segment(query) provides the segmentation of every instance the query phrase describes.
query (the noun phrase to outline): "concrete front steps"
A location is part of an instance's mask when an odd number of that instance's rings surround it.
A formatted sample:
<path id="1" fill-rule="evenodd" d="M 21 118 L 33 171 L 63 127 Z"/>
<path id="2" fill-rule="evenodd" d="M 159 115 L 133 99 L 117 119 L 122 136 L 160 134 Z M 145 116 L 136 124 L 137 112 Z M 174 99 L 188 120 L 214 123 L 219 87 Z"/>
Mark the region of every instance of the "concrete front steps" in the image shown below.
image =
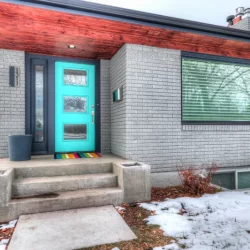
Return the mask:
<path id="1" fill-rule="evenodd" d="M 85 189 L 74 191 L 70 191 L 58 193 L 58 197 L 46 198 L 34 198 L 16 199 L 12 199 L 9 203 L 9 208 L 13 211 L 18 211 L 18 215 L 55 211 L 72 209 L 81 208 L 101 206 L 108 205 L 118 205 L 122 203 L 123 199 L 123 190 L 117 187 L 115 188 L 103 188 L 89 189 Z"/>
<path id="2" fill-rule="evenodd" d="M 100 188 L 104 188 L 117 187 L 117 175 L 110 173 L 99 173 L 97 174 L 78 175 L 66 176 L 44 177 L 34 177 L 30 178 L 18 179 L 14 180 L 12 187 L 13 196 L 29 196 L 42 194 L 54 192 L 59 192 L 76 191 L 80 189 Z"/>
<path id="3" fill-rule="evenodd" d="M 100 173 L 112 173 L 113 171 L 113 165 L 110 161 L 110 163 L 90 163 L 65 165 L 47 166 L 26 167 L 20 168 L 15 168 L 15 178 L 19 179 L 21 178 L 42 177 L 66 176 L 73 175 L 95 174 Z"/>
<path id="4" fill-rule="evenodd" d="M 97 163 L 95 164 L 80 164 L 64 166 L 49 166 L 16 168 L 14 172 L 14 178 L 12 184 L 12 198 L 9 202 L 5 215 L 5 220 L 17 218 L 21 215 L 26 214 L 81 208 L 90 207 L 109 205 L 118 205 L 122 203 L 124 198 L 124 190 L 118 187 L 117 175 L 113 171 L 113 163 Z"/>

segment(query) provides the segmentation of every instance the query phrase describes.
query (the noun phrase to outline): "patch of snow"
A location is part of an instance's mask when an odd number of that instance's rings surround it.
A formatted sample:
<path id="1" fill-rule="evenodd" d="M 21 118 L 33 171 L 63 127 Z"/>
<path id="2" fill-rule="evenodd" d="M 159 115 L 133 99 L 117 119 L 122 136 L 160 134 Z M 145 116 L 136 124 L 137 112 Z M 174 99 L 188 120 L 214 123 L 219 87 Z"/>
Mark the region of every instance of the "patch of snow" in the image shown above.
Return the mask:
<path id="1" fill-rule="evenodd" d="M 110 250 L 121 250 L 117 247 L 113 248 Z"/>
<path id="2" fill-rule="evenodd" d="M 115 206 L 116 210 L 121 211 L 127 210 L 126 209 L 120 206 Z"/>
<path id="3" fill-rule="evenodd" d="M 166 235 L 174 237 L 178 239 L 178 243 L 184 245 L 191 250 L 207 250 L 222 249 L 233 250 L 237 249 L 246 250 L 250 250 L 250 223 L 250 193 L 245 191 L 239 192 L 234 191 L 230 192 L 222 192 L 212 195 L 205 195 L 199 198 L 189 198 L 187 197 L 167 200 L 163 202 L 153 203 L 142 203 L 140 206 L 151 211 L 155 211 L 154 215 L 147 218 L 148 223 L 159 225 Z M 166 249 L 168 246 L 158 248 L 153 248 L 157 250 Z"/>
<path id="4" fill-rule="evenodd" d="M 9 239 L 3 239 L 0 241 L 0 245 L 7 245 L 9 241 Z"/>
<path id="5" fill-rule="evenodd" d="M 180 250 L 179 246 L 175 243 L 174 243 L 161 247 L 156 247 L 152 249 L 154 250 Z"/>
<path id="6" fill-rule="evenodd" d="M 179 202 L 175 202 L 175 201 L 170 200 L 167 202 L 156 202 L 148 204 L 147 203 L 143 203 L 143 208 L 147 209 L 147 210 L 159 212 L 157 211 L 163 211 L 163 213 L 174 213 L 178 214 L 182 208 L 182 206 Z M 157 210 L 156 208 L 157 206 Z M 157 214 L 159 214 L 158 212 Z"/>
<path id="7" fill-rule="evenodd" d="M 5 250 L 9 241 L 9 239 L 2 239 L 0 242 L 0 250 Z"/>
<path id="8" fill-rule="evenodd" d="M 149 221 L 150 224 L 159 225 L 160 225 L 162 230 L 164 231 L 165 235 L 176 237 L 181 237 L 185 234 L 190 233 L 192 230 L 192 228 L 187 218 L 184 217 L 178 214 L 173 213 L 173 214 L 168 213 L 164 213 L 162 214 L 149 217 L 148 221 Z M 185 231 L 182 230 L 185 229 Z"/>
<path id="9" fill-rule="evenodd" d="M 7 224 L 0 224 L 0 230 L 14 228 L 17 221 L 18 220 L 15 220 L 11 221 Z"/>

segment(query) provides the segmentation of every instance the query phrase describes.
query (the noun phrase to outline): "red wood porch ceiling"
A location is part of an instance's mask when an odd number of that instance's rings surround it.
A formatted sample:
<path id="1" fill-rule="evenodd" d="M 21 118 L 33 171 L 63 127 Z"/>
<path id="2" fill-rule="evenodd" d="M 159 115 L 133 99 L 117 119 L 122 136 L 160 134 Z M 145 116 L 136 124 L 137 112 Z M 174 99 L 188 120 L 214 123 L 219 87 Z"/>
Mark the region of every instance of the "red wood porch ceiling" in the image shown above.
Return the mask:
<path id="1" fill-rule="evenodd" d="M 208 36 L 153 27 L 129 23 L 73 14 L 51 10 L 1 2 L 0 5 L 0 48 L 6 49 L 23 50 L 27 52 L 33 53 L 91 59 L 110 59 L 124 43 L 129 43 L 153 46 L 188 51 L 250 59 L 250 43 Z M 75 44 L 77 49 L 68 49 L 67 44 Z"/>

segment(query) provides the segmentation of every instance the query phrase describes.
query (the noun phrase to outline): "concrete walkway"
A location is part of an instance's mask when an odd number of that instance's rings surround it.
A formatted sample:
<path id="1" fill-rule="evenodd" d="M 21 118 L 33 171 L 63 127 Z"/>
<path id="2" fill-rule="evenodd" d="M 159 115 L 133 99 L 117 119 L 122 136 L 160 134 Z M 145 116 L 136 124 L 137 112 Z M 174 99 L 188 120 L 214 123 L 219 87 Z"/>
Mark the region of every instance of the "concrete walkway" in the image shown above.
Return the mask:
<path id="1" fill-rule="evenodd" d="M 79 249 L 92 246 L 131 240 L 137 238 L 113 206 L 100 207 L 69 210 L 20 216 L 19 220 L 8 248 L 8 250 L 60 250 L 68 250 Z"/>

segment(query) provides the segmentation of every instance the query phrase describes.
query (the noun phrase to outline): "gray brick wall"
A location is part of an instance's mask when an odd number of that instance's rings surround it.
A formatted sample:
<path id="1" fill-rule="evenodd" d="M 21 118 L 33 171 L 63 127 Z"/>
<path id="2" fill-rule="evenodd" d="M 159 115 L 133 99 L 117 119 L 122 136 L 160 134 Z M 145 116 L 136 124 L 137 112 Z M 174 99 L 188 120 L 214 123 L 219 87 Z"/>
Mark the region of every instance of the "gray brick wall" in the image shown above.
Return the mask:
<path id="1" fill-rule="evenodd" d="M 104 153 L 109 153 L 111 150 L 111 105 L 110 98 L 111 100 L 110 87 L 110 61 L 108 60 L 101 60 L 101 70 L 100 74 L 101 102 L 101 152 Z"/>
<path id="2" fill-rule="evenodd" d="M 250 31 L 250 17 L 245 17 L 247 18 L 243 18 L 243 19 L 232 26 L 230 27 L 232 28 L 244 30 Z"/>
<path id="3" fill-rule="evenodd" d="M 126 116 L 127 112 L 126 107 L 127 109 L 126 102 L 127 104 L 126 95 L 126 62 L 127 64 L 126 55 L 126 46 L 123 46 L 111 60 L 110 76 L 111 90 L 110 94 L 111 106 L 111 151 L 115 154 L 126 158 L 127 149 L 126 151 L 127 146 L 126 139 L 127 134 L 126 131 L 126 121 L 127 123 Z M 121 102 L 113 103 L 112 99 L 112 95 L 113 91 L 122 86 L 123 86 L 123 92 L 124 100 Z"/>
<path id="4" fill-rule="evenodd" d="M 250 126 L 214 125 L 195 125 L 185 126 L 181 124 L 181 55 L 180 51 L 135 45 L 126 44 L 118 53 L 111 64 L 111 71 L 116 76 L 111 85 L 118 85 L 122 82 L 126 87 L 125 100 L 115 107 L 115 104 L 112 105 L 112 123 L 117 122 L 119 116 L 119 126 L 111 125 L 115 130 L 112 134 L 113 137 L 119 133 L 118 127 L 123 135 L 117 140 L 112 139 L 112 152 L 130 159 L 146 162 L 152 166 L 152 172 L 172 171 L 176 169 L 176 165 L 181 162 L 193 164 L 211 163 L 214 161 L 218 163 L 223 167 L 247 165 L 250 163 Z M 124 65 L 124 58 L 126 58 L 126 65 Z"/>
<path id="5" fill-rule="evenodd" d="M 7 141 L 8 135 L 19 134 L 25 134 L 25 72 L 24 65 L 25 57 L 24 52 L 17 51 L 5 50 L 0 49 L 0 157 L 8 157 L 8 145 Z M 20 87 L 9 87 L 9 66 L 19 66 L 21 71 L 21 83 Z"/>

